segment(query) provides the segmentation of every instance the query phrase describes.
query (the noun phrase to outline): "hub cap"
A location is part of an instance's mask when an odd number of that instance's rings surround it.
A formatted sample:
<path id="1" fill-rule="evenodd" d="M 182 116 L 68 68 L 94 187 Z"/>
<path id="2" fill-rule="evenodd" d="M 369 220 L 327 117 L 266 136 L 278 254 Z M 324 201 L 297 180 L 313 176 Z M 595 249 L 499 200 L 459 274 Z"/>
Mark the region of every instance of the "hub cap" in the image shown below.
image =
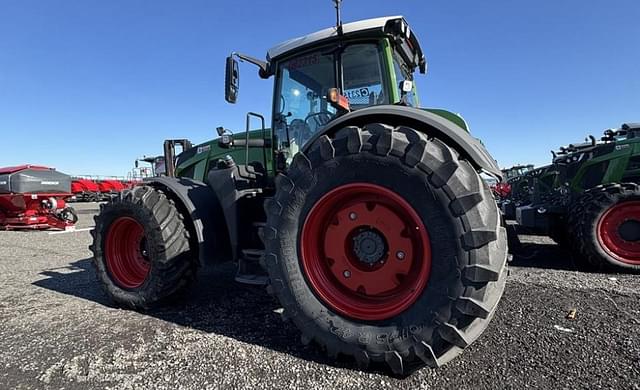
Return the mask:
<path id="1" fill-rule="evenodd" d="M 132 289 L 141 286 L 148 276 L 150 269 L 150 263 L 148 259 L 146 240 L 144 234 L 144 229 L 141 224 L 131 217 L 120 217 L 115 220 L 109 228 L 105 244 L 106 264 L 109 272 L 114 282 L 122 288 Z"/>
<path id="2" fill-rule="evenodd" d="M 422 293 L 428 281 L 431 267 L 431 248 L 428 234 L 420 217 L 405 200 L 394 192 L 381 186 L 365 183 L 355 183 L 341 186 L 332 190 L 321 198 L 310 211 L 302 231 L 301 244 L 301 260 L 304 272 L 314 291 L 322 301 L 334 310 L 346 316 L 363 320 L 384 320 L 395 316 L 410 307 Z"/>
<path id="3" fill-rule="evenodd" d="M 599 220 L 597 228 L 599 242 L 603 249 L 613 257 L 622 262 L 633 265 L 640 265 L 640 201 L 630 201 L 617 204 L 608 209 Z"/>
<path id="4" fill-rule="evenodd" d="M 385 242 L 382 234 L 371 228 L 364 228 L 361 232 L 356 234 L 353 238 L 353 251 L 359 261 L 367 265 L 373 265 L 383 260 L 383 256 L 385 255 L 387 246 Z"/>

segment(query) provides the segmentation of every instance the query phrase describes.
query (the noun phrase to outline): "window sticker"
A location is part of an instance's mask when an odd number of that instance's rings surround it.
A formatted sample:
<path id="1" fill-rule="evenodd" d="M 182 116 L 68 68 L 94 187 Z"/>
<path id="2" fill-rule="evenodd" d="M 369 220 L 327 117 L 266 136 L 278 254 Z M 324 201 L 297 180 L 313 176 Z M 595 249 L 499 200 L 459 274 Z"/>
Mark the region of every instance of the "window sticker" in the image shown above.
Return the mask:
<path id="1" fill-rule="evenodd" d="M 370 91 L 368 87 L 364 87 L 362 88 L 358 88 L 354 89 L 346 90 L 344 94 L 349 100 L 367 97 L 368 98 L 370 94 Z"/>
<path id="2" fill-rule="evenodd" d="M 307 67 L 309 66 L 316 65 L 320 63 L 320 57 L 318 53 L 306 56 L 293 59 L 287 65 L 288 70 L 294 70 Z"/>

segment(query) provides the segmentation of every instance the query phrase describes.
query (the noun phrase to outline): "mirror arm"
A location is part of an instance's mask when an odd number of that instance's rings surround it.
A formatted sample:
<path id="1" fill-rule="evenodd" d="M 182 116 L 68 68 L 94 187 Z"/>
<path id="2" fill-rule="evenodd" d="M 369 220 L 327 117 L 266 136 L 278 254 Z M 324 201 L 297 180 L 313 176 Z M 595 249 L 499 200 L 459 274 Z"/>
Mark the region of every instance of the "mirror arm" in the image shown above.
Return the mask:
<path id="1" fill-rule="evenodd" d="M 241 60 L 241 61 L 245 61 L 255 65 L 259 67 L 260 71 L 260 76 L 264 78 L 268 78 L 271 74 L 270 69 L 270 65 L 269 63 L 241 53 L 233 52 L 230 56 L 235 56 Z"/>

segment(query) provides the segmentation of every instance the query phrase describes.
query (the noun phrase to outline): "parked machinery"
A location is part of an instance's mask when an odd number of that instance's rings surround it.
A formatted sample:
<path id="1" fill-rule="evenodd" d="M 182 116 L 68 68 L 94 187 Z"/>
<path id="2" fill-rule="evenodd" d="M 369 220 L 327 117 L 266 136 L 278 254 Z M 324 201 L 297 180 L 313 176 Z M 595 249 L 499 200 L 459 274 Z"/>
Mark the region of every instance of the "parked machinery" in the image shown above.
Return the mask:
<path id="1" fill-rule="evenodd" d="M 67 206 L 65 200 L 72 196 L 71 189 L 71 177 L 48 167 L 32 165 L 22 165 L 13 167 L 0 168 L 0 229 L 7 230 L 30 229 L 47 229 L 51 228 L 68 229 L 77 222 L 77 216 L 73 208 Z"/>
<path id="2" fill-rule="evenodd" d="M 607 129 L 599 142 L 591 135 L 585 143 L 568 145 L 553 153 L 553 163 L 539 171 L 537 175 L 530 174 L 529 184 L 531 188 L 529 204 L 516 209 L 516 220 L 521 225 L 549 235 L 558 242 L 571 248 L 577 260 L 593 268 L 640 271 L 640 124 L 624 124 L 618 129 Z"/>
<path id="3" fill-rule="evenodd" d="M 515 208 L 522 204 L 523 200 L 528 197 L 528 173 L 534 169 L 534 165 L 529 164 L 527 165 L 515 165 L 506 169 L 502 169 L 502 181 L 495 184 L 492 188 L 497 201 L 506 219 L 515 219 Z"/>
<path id="4" fill-rule="evenodd" d="M 119 195 L 122 191 L 126 189 L 128 185 L 125 183 L 123 178 L 117 178 L 108 178 L 100 179 L 96 181 L 100 192 L 100 200 L 108 200 Z"/>
<path id="5" fill-rule="evenodd" d="M 93 202 L 101 200 L 101 193 L 99 185 L 93 180 L 88 178 L 78 177 L 73 177 L 71 184 L 71 191 L 74 196 L 74 201 L 87 202 Z"/>
<path id="6" fill-rule="evenodd" d="M 235 135 L 221 126 L 218 130 L 219 138 L 193 147 L 185 140 L 165 141 L 166 176 L 151 178 L 103 206 L 97 218 L 92 248 L 98 277 L 108 295 L 120 305 L 141 309 L 163 302 L 190 284 L 201 266 L 214 261 L 232 260 L 238 262 L 237 282 L 266 286 L 284 308 L 283 317 L 290 318 L 302 333 L 303 343 L 315 342 L 332 357 L 351 356 L 362 367 L 381 362 L 396 374 L 406 374 L 423 365 L 435 367 L 450 361 L 484 332 L 505 288 L 507 241 L 496 204 L 480 172 L 499 177 L 501 172 L 483 145 L 471 135 L 463 117 L 442 109 L 420 109 L 413 80 L 415 70 L 426 73 L 426 61 L 417 38 L 403 17 L 386 17 L 339 25 L 279 45 L 270 50 L 265 61 L 234 52 L 226 61 L 226 101 L 235 103 L 239 91 L 239 59 L 257 65 L 261 78 L 274 80 L 273 88 L 265 86 L 265 95 L 273 95 L 272 128 L 266 128 L 264 116 L 249 112 L 245 131 Z M 175 157 L 174 149 L 179 143 L 186 150 Z M 251 131 L 251 119 L 259 121 L 258 130 Z"/>

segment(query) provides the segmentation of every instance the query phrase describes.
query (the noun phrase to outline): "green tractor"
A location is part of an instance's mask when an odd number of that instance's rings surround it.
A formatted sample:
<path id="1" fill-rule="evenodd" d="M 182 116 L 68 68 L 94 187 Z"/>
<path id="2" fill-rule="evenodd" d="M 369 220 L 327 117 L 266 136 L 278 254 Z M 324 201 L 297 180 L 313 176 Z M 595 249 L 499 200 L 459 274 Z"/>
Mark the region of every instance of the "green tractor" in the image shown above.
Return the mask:
<path id="1" fill-rule="evenodd" d="M 528 183 L 529 173 L 534 169 L 534 165 L 529 164 L 527 165 L 516 165 L 502 170 L 503 181 L 499 182 L 493 187 L 495 196 L 505 218 L 511 220 L 515 219 L 515 210 L 517 206 L 522 205 L 523 200 L 528 198 L 529 194 L 529 188 Z"/>
<path id="2" fill-rule="evenodd" d="M 591 135 L 586 143 L 569 145 L 553 153 L 553 164 L 539 169 L 539 173 L 530 175 L 531 197 L 528 205 L 520 207 L 515 211 L 518 224 L 549 236 L 562 245 L 570 247 L 579 263 L 597 269 L 640 271 L 640 185 L 640 124 L 624 124 L 619 130 L 607 129 L 599 142 Z"/>
<path id="3" fill-rule="evenodd" d="M 238 262 L 237 282 L 264 286 L 283 306 L 283 317 L 292 320 L 302 334 L 303 343 L 315 342 L 331 356 L 351 356 L 360 368 L 382 363 L 399 376 L 425 365 L 436 367 L 448 362 L 482 334 L 492 317 L 505 286 L 507 243 L 499 212 L 481 172 L 500 177 L 501 172 L 482 144 L 470 134 L 463 118 L 444 110 L 419 108 L 413 76 L 416 69 L 425 74 L 427 65 L 417 38 L 403 17 L 386 17 L 343 24 L 283 43 L 269 50 L 265 61 L 234 52 L 226 61 L 226 101 L 235 103 L 239 90 L 239 59 L 257 66 L 260 77 L 274 80 L 272 122 L 269 128 L 261 114 L 247 113 L 245 131 L 235 134 L 221 126 L 217 139 L 193 147 L 186 139 L 165 141 L 166 176 L 151 178 L 102 207 L 94 228 L 92 249 L 98 276 L 109 297 L 119 305 L 142 310 L 161 303 L 191 285 L 200 267 L 222 261 Z M 176 156 L 176 145 L 185 149 Z"/>
<path id="4" fill-rule="evenodd" d="M 524 165 L 515 165 L 509 168 L 502 170 L 503 175 L 503 179 L 508 182 L 513 179 L 524 175 L 528 172 L 534 169 L 534 165 L 530 164 Z"/>

